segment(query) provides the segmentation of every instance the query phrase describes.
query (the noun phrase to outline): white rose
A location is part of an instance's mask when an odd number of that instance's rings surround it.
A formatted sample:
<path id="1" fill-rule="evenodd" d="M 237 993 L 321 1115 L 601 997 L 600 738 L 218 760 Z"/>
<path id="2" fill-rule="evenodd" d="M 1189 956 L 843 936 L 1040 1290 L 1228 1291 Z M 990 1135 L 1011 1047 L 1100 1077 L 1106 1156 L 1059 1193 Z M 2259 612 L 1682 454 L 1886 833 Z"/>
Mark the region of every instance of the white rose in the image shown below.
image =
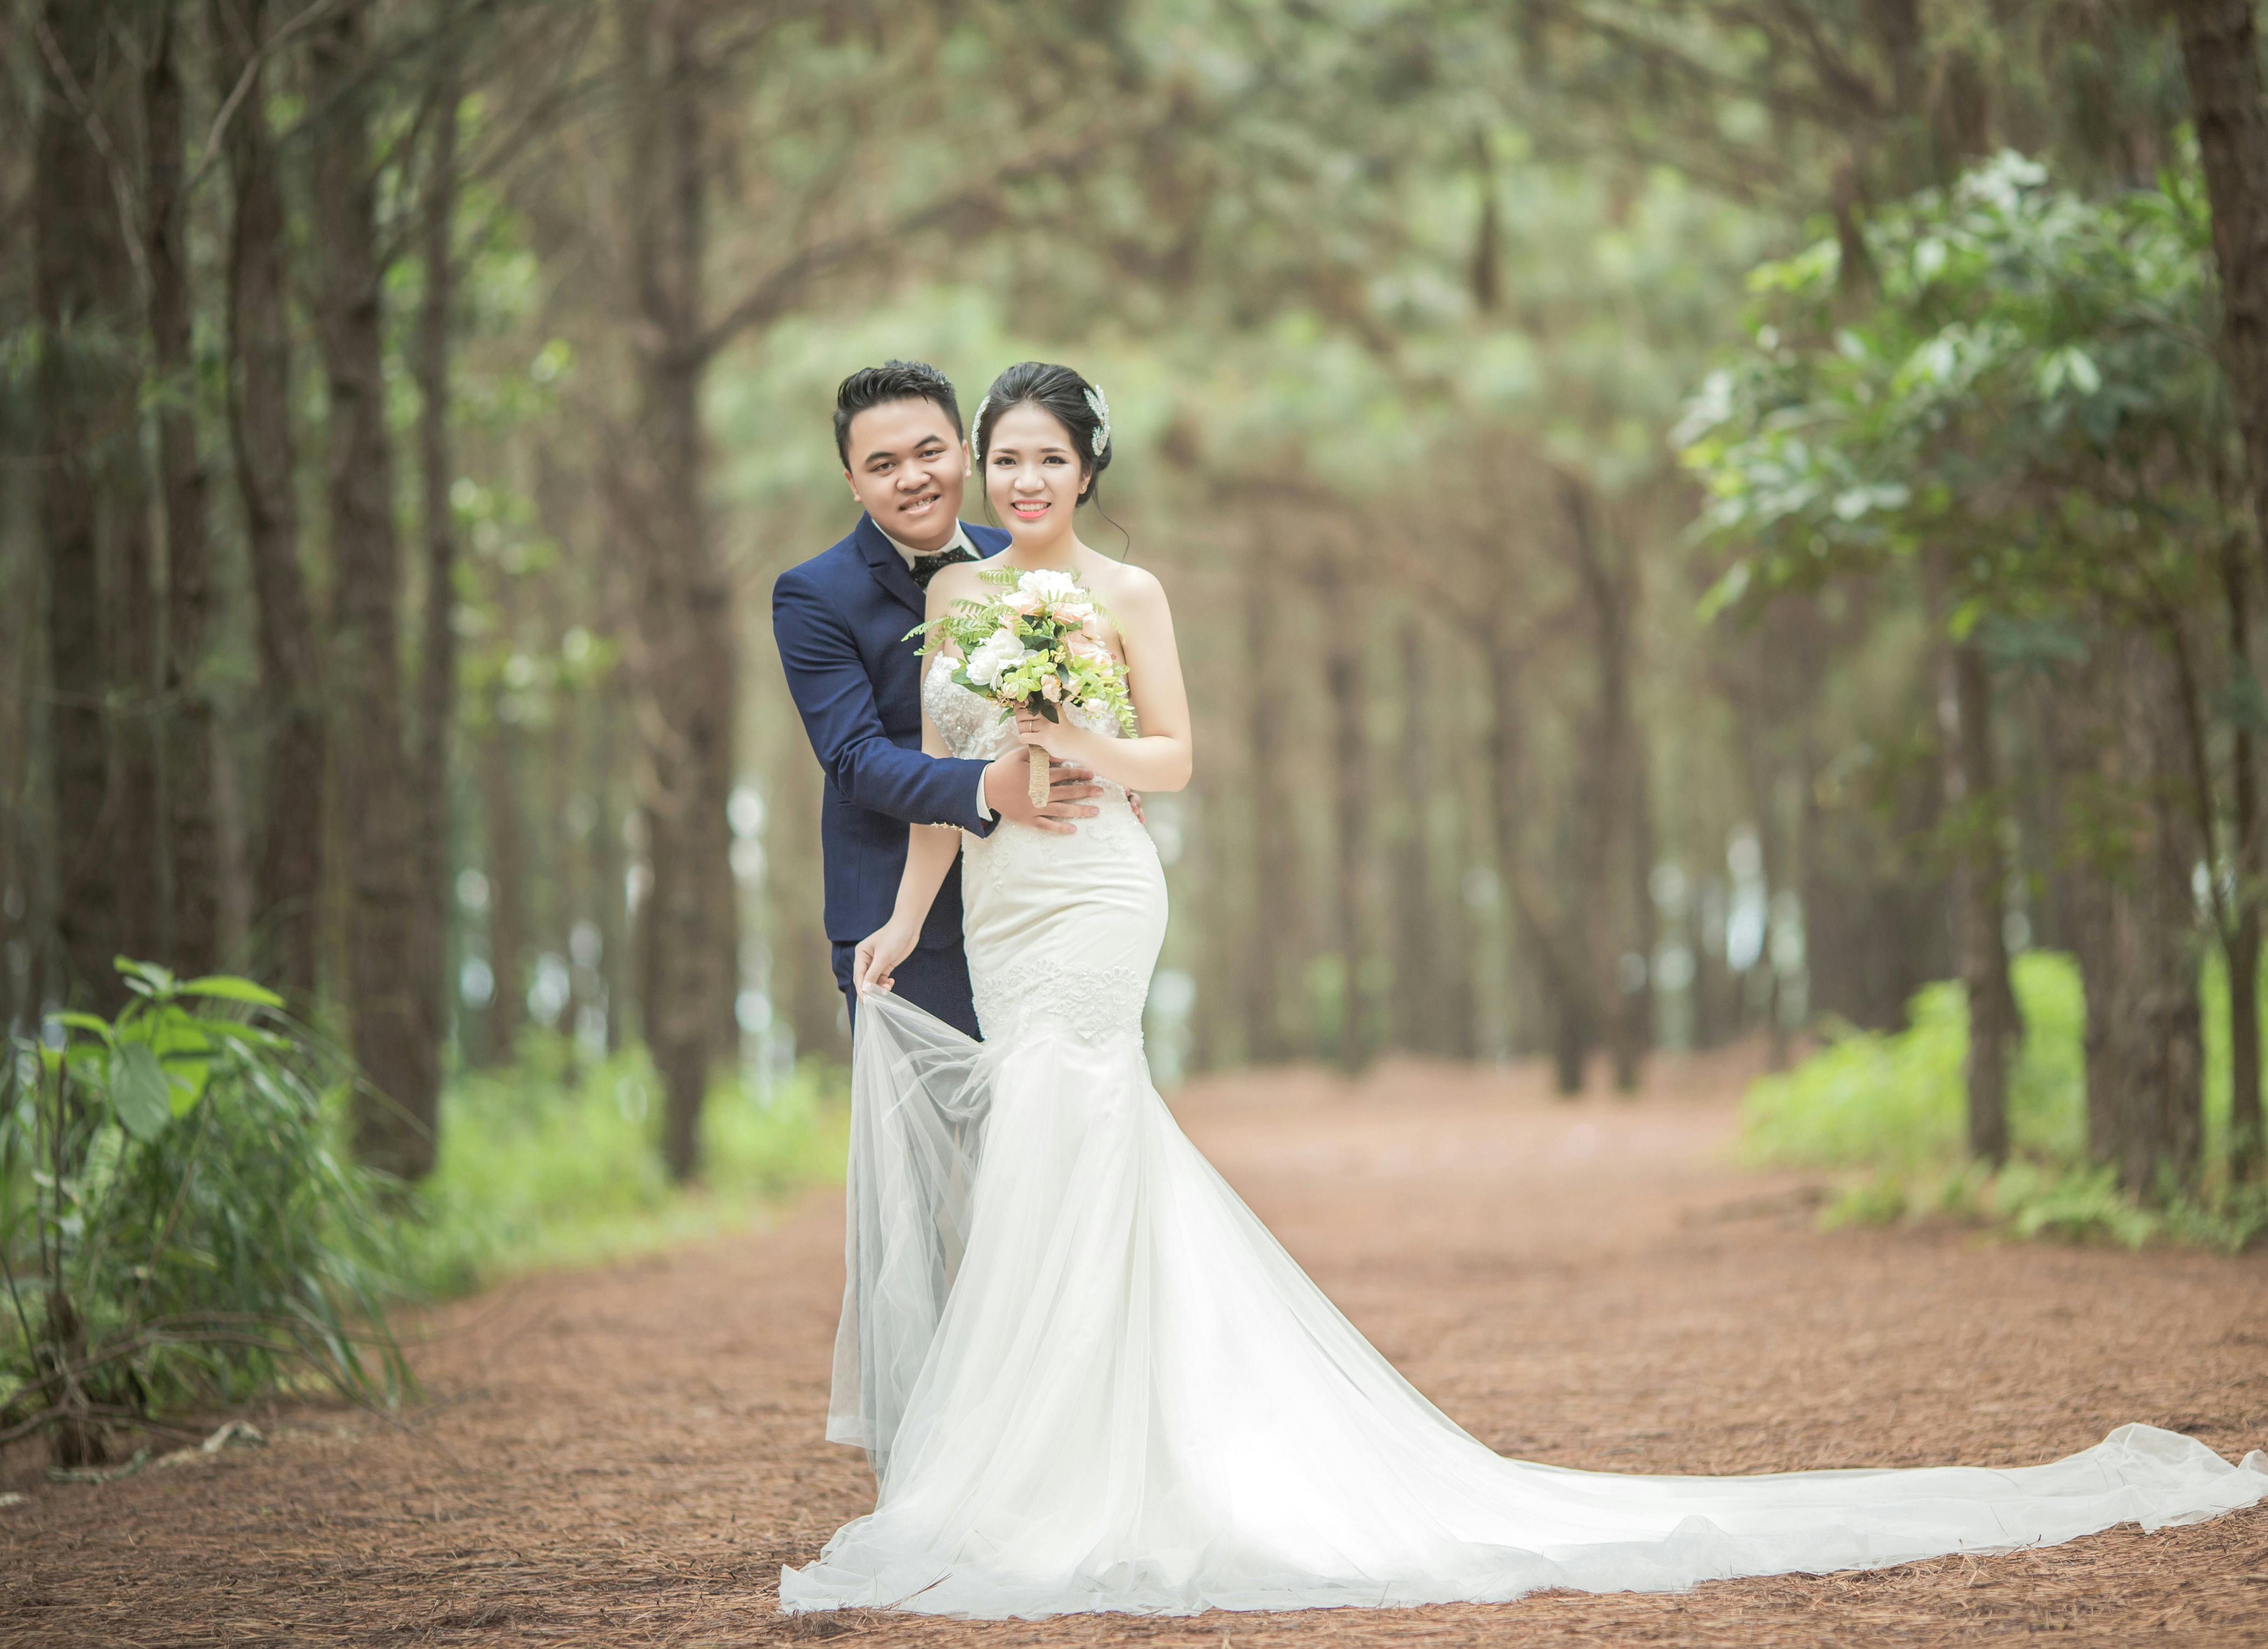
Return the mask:
<path id="1" fill-rule="evenodd" d="M 1003 629 L 996 631 L 981 643 L 967 659 L 964 667 L 969 679 L 979 685 L 989 688 L 996 685 L 1001 674 L 1020 662 L 1026 651 L 1022 643 L 1012 632 Z"/>
<path id="2" fill-rule="evenodd" d="M 1038 571 L 1029 571 L 1016 582 L 1016 594 L 1031 599 L 1043 607 L 1051 607 L 1060 601 L 1075 601 L 1087 593 L 1079 589 L 1079 581 L 1066 571 L 1057 571 L 1054 567 L 1042 567 Z"/>
<path id="3" fill-rule="evenodd" d="M 1025 573 L 1020 580 L 1017 588 L 1020 607 L 1026 600 L 1032 604 L 1027 611 L 1054 611 L 1061 617 L 1064 608 L 1086 603 L 1086 593 L 1076 578 L 1062 571 L 1044 569 Z"/>

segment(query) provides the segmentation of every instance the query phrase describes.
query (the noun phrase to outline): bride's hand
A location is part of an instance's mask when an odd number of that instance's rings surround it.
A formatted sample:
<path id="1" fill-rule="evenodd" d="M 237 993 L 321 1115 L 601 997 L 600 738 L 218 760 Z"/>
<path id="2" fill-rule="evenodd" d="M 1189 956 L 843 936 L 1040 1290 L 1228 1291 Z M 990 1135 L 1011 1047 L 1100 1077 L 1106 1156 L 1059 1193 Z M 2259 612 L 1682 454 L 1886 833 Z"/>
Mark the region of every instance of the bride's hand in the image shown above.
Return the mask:
<path id="1" fill-rule="evenodd" d="M 915 949 L 919 930 L 913 924 L 902 924 L 895 919 L 858 943 L 854 953 L 853 981 L 854 993 L 864 994 L 869 988 L 886 990 L 894 988 L 894 969 Z"/>
<path id="2" fill-rule="evenodd" d="M 1076 729 L 1066 720 L 1050 721 L 1035 711 L 1027 710 L 1017 712 L 1015 721 L 1018 736 L 1026 745 L 1038 747 L 1057 760 L 1069 760 L 1071 756 L 1071 746 Z"/>

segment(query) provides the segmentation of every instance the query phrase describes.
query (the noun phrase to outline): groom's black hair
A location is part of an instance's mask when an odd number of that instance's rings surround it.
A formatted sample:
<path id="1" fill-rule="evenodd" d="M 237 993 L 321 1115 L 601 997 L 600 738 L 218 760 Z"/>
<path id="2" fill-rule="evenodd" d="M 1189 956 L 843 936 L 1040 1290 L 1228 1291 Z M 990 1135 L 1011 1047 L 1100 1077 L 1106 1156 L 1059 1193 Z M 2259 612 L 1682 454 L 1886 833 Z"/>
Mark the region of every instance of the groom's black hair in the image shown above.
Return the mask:
<path id="1" fill-rule="evenodd" d="M 950 419 L 958 437 L 964 431 L 954 386 L 940 371 L 929 364 L 893 359 L 880 366 L 859 369 L 843 380 L 837 390 L 834 425 L 839 456 L 848 470 L 848 438 L 850 424 L 857 414 L 875 406 L 895 401 L 913 399 L 928 400 L 939 407 Z"/>

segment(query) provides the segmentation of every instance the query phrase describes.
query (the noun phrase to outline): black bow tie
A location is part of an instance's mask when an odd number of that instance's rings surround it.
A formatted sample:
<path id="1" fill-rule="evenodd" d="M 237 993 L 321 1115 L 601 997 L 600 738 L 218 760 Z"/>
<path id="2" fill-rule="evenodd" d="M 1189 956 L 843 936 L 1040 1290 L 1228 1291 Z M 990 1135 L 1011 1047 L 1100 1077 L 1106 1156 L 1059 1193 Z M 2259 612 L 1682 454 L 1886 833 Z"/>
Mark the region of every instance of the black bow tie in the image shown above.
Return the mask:
<path id="1" fill-rule="evenodd" d="M 939 552 L 916 555 L 911 568 L 911 574 L 917 585 L 924 589 L 937 572 L 946 565 L 979 559 L 975 554 L 962 544 L 955 543 Z"/>

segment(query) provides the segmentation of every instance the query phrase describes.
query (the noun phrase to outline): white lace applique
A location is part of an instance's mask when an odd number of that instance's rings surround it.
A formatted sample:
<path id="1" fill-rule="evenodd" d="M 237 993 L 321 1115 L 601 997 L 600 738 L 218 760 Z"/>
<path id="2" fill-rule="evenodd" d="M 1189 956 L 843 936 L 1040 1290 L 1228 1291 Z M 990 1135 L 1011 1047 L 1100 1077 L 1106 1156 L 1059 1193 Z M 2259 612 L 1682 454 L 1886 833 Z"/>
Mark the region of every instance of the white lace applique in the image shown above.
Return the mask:
<path id="1" fill-rule="evenodd" d="M 1066 968 L 1052 961 L 1012 964 L 990 975 L 971 968 L 976 1012 L 988 1043 L 1012 1040 L 1045 1023 L 1059 1025 L 1084 1041 L 1098 1044 L 1123 1035 L 1140 1036 L 1148 987 L 1148 976 L 1130 967 Z"/>
<path id="2" fill-rule="evenodd" d="M 1032 873 L 1039 863 L 1058 851 L 1061 838 L 1030 828 L 1002 827 L 983 840 L 964 839 L 964 877 L 981 877 L 997 886 L 1023 880 Z M 1078 833 L 1086 839 L 1085 846 L 1094 850 L 1139 851 L 1147 844 L 1147 831 L 1133 818 L 1123 789 L 1104 780 L 1104 795 L 1097 799 L 1099 815 L 1078 821 Z"/>
<path id="3" fill-rule="evenodd" d="M 940 660 L 929 668 L 923 684 L 923 705 L 954 756 L 962 759 L 990 759 L 1003 754 L 1014 740 L 1012 723 L 1003 718 L 998 707 L 952 681 L 948 660 Z"/>

